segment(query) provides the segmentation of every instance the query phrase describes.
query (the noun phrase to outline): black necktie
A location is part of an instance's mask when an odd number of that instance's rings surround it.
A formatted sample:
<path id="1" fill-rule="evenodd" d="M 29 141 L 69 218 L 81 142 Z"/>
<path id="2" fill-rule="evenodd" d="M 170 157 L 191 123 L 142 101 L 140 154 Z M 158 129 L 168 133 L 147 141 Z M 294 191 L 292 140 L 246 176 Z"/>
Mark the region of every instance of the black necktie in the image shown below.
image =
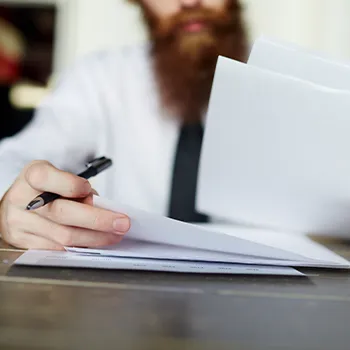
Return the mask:
<path id="1" fill-rule="evenodd" d="M 195 204 L 198 170 L 201 149 L 203 136 L 203 127 L 199 124 L 191 124 L 182 126 L 177 147 L 177 150 L 174 164 L 172 184 L 169 212 L 169 217 L 178 220 L 185 222 L 194 222 L 192 223 L 208 222 L 208 217 L 195 211 Z"/>

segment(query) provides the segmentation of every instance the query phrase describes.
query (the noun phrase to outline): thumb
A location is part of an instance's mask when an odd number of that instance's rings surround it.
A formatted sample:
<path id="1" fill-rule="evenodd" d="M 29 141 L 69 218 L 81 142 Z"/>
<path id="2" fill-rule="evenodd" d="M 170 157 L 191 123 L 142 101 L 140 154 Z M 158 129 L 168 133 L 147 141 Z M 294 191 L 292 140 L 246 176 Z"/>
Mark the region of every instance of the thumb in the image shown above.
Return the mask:
<path id="1" fill-rule="evenodd" d="M 76 201 L 80 202 L 81 203 L 88 205 L 93 206 L 93 197 L 94 195 L 99 196 L 98 192 L 94 189 L 92 189 L 90 194 L 86 197 L 82 199 L 77 199 Z"/>

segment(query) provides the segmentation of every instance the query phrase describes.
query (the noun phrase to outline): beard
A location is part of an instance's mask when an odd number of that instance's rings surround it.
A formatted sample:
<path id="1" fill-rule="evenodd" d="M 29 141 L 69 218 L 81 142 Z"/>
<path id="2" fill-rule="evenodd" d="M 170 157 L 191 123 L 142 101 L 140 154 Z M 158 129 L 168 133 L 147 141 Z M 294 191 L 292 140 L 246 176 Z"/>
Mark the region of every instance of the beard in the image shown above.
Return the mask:
<path id="1" fill-rule="evenodd" d="M 217 60 L 220 55 L 243 62 L 247 59 L 247 37 L 243 23 L 242 10 L 238 0 L 229 0 L 222 10 L 216 10 L 204 8 L 188 9 L 171 18 L 165 19 L 158 18 L 148 9 L 144 7 L 144 15 L 152 40 L 151 55 L 162 107 L 173 116 L 180 119 L 184 123 L 197 123 L 201 121 L 206 110 L 209 101 Z M 190 23 L 199 23 L 203 24 L 202 30 L 191 32 L 183 30 L 184 25 Z"/>

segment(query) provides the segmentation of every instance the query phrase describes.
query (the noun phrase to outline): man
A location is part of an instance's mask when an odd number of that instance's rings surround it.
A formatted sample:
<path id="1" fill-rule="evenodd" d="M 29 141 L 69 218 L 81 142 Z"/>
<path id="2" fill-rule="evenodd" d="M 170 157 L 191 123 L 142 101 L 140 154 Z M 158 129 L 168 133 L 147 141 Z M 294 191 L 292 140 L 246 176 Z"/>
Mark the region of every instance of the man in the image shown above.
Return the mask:
<path id="1" fill-rule="evenodd" d="M 198 165 L 203 132 L 202 125 L 207 106 L 218 54 L 244 61 L 246 54 L 246 36 L 242 21 L 241 6 L 237 0 L 139 0 L 152 38 L 150 46 L 93 55 L 85 59 L 70 70 L 61 80 L 55 90 L 39 109 L 32 124 L 17 136 L 2 143 L 0 147 L 0 197 L 4 194 L 0 208 L 0 231 L 7 242 L 20 248 L 53 249 L 61 250 L 65 246 L 99 247 L 117 243 L 130 227 L 129 219 L 123 214 L 106 211 L 92 206 L 92 188 L 89 182 L 74 175 L 82 167 L 84 162 L 94 157 L 107 155 L 115 161 L 113 169 L 97 176 L 95 185 L 101 195 L 119 200 L 140 208 L 180 220 L 194 222 L 206 222 L 208 218 L 195 212 L 194 205 Z M 35 196 L 44 191 L 56 193 L 66 199 L 59 199 L 35 212 L 26 212 L 26 206 Z"/>

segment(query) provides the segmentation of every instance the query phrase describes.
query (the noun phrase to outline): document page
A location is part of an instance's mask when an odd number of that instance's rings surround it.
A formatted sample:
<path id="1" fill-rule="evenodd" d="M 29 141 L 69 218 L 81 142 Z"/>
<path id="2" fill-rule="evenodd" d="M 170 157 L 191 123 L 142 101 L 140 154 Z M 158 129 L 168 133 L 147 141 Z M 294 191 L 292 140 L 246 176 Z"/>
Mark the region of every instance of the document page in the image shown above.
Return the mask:
<path id="1" fill-rule="evenodd" d="M 96 256 L 67 252 L 60 252 L 38 251 L 32 250 L 25 253 L 14 263 L 17 265 L 41 266 L 62 267 L 91 268 L 125 270 L 159 271 L 164 272 L 211 274 L 224 274 L 267 275 L 304 276 L 304 274 L 292 268 L 287 267 L 259 266 L 236 264 L 215 263 L 175 261 L 151 259 L 124 258 Z"/>
<path id="2" fill-rule="evenodd" d="M 349 268 L 349 262 L 326 248 L 314 242 L 307 237 L 292 235 L 285 232 L 242 227 L 223 227 L 212 225 L 202 226 L 183 223 L 117 203 L 109 201 L 100 197 L 95 197 L 94 201 L 96 206 L 118 212 L 123 212 L 131 218 L 131 229 L 120 244 L 102 249 L 91 249 L 71 247 L 65 248 L 71 252 L 97 254 L 105 256 L 194 261 L 252 264 L 258 265 L 293 266 Z"/>
<path id="3" fill-rule="evenodd" d="M 278 231 L 350 236 L 350 163 L 349 158 L 350 140 L 349 136 L 350 124 L 350 92 L 334 89 L 237 62 L 220 56 L 217 68 L 208 113 L 200 164 L 197 209 L 201 212 L 241 224 L 270 229 Z"/>

